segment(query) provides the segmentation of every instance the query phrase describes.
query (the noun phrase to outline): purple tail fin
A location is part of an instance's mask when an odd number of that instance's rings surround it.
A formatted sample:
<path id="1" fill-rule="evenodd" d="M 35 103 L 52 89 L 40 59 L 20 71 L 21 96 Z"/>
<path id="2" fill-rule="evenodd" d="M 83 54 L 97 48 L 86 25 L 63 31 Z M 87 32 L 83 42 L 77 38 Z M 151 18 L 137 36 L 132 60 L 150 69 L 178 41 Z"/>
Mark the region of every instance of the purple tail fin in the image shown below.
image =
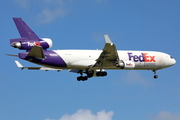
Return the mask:
<path id="1" fill-rule="evenodd" d="M 18 30 L 21 37 L 23 38 L 27 38 L 29 40 L 38 40 L 39 38 L 29 27 L 21 18 L 13 18 L 14 21 Z"/>
<path id="2" fill-rule="evenodd" d="M 11 39 L 10 38 L 10 43 L 12 47 L 17 48 L 21 49 L 19 50 L 24 50 L 29 51 L 35 46 L 40 46 L 45 50 L 52 47 L 52 40 L 48 38 L 42 38 L 40 39 L 30 28 L 21 18 L 13 18 L 13 19 L 20 34 L 21 38 Z"/>

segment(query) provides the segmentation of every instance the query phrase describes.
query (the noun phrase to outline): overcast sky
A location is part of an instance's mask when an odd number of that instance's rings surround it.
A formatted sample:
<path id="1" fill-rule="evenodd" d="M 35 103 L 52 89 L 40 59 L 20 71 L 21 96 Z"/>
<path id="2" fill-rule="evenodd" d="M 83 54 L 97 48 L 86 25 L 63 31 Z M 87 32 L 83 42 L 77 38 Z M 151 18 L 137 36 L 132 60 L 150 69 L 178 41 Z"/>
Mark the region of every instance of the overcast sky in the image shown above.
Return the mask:
<path id="1" fill-rule="evenodd" d="M 27 0 L 0 0 L 0 13 L 1 17 L 0 22 L 0 39 L 1 43 L 0 52 L 1 56 L 0 79 L 0 120 L 180 120 L 180 77 L 179 73 L 180 47 L 180 1 L 176 0 L 117 0 Z M 21 70 L 15 65 L 14 60 L 17 60 L 25 66 L 38 66 L 25 61 L 18 59 L 20 58 L 6 56 L 5 54 L 17 54 L 22 51 L 12 48 L 9 43 L 9 39 L 21 37 L 20 36 L 11 17 L 21 17 L 33 30 L 40 38 L 51 38 L 53 41 L 53 47 L 49 50 L 58 49 L 103 49 L 105 43 L 104 38 L 104 34 L 108 34 L 111 39 L 119 50 L 148 50 L 165 52 L 173 56 L 177 61 L 176 65 L 166 69 L 158 71 L 159 78 L 154 80 L 152 71 L 144 71 L 108 70 L 108 76 L 99 78 L 95 77 L 83 82 L 79 82 L 75 79 L 79 74 L 71 73 L 65 70 L 60 72 L 52 71 L 35 71 Z"/>

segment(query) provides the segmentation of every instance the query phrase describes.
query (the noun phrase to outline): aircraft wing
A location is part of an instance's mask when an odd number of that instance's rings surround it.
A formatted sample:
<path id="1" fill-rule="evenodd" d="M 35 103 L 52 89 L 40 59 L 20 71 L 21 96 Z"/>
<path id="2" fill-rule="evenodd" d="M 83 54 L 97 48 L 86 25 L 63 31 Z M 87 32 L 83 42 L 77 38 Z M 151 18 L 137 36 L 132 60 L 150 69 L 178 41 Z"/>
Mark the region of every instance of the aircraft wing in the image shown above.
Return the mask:
<path id="1" fill-rule="evenodd" d="M 23 70 L 23 69 L 27 68 L 29 70 L 43 70 L 47 71 L 52 70 L 56 70 L 59 71 L 57 72 L 62 71 L 62 69 L 58 69 L 46 67 L 26 67 L 22 66 L 20 62 L 19 61 L 15 61 L 16 65 Z"/>
<path id="2" fill-rule="evenodd" d="M 112 42 L 108 36 L 109 35 L 104 35 L 106 42 L 106 43 L 103 50 L 98 59 L 95 60 L 97 61 L 94 66 L 99 66 L 104 67 L 109 66 L 113 66 L 115 65 L 115 61 L 116 63 L 119 59 L 118 53 L 117 52 L 116 47 Z"/>
<path id="3" fill-rule="evenodd" d="M 6 54 L 5 55 L 9 56 L 18 57 L 18 55 Z"/>

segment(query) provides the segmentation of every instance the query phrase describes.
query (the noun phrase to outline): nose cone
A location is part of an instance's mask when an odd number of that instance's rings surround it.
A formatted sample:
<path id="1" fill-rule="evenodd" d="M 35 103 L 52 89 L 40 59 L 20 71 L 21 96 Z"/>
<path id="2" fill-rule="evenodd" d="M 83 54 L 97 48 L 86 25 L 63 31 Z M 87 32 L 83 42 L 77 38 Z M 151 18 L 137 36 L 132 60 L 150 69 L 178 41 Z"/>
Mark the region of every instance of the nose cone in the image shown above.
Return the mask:
<path id="1" fill-rule="evenodd" d="M 172 65 L 176 64 L 176 60 L 174 59 L 173 58 L 171 63 Z"/>
<path id="2" fill-rule="evenodd" d="M 166 60 L 165 65 L 167 67 L 169 67 L 174 65 L 175 63 L 176 65 L 176 60 L 171 56 L 168 57 L 167 55 L 165 62 Z"/>

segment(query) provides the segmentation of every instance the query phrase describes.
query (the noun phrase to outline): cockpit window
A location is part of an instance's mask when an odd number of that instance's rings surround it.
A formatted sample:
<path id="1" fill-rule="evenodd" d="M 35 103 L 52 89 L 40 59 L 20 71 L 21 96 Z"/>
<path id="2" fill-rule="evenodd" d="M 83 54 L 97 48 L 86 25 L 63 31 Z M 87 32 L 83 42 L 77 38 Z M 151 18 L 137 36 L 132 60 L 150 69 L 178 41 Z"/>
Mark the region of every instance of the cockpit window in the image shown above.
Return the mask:
<path id="1" fill-rule="evenodd" d="M 174 59 L 172 58 L 174 57 L 170 56 L 171 59 Z"/>

